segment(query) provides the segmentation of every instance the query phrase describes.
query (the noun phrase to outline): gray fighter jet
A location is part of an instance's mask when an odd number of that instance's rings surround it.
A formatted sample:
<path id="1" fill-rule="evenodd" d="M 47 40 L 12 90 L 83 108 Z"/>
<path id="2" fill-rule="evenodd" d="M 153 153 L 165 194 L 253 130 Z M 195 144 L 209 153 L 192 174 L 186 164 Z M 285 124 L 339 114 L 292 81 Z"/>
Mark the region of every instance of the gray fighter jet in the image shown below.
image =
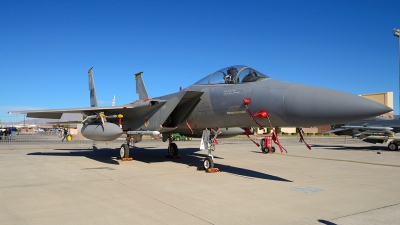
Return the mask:
<path id="1" fill-rule="evenodd" d="M 143 135 L 161 135 L 164 142 L 168 141 L 168 155 L 173 156 L 178 155 L 178 146 L 173 142 L 172 134 L 177 133 L 184 134 L 185 136 L 202 137 L 202 148 L 208 150 L 208 155 L 204 160 L 204 168 L 213 168 L 214 162 L 211 152 L 215 147 L 217 136 L 232 136 L 243 132 L 242 128 L 261 127 L 305 127 L 344 123 L 364 119 L 391 111 L 392 109 L 370 100 L 351 94 L 329 89 L 298 84 L 276 80 L 248 66 L 232 66 L 214 72 L 183 90 L 179 92 L 155 98 L 149 98 L 140 73 L 136 74 L 137 86 L 137 92 L 140 97 L 137 101 L 120 106 L 98 107 L 91 101 L 93 107 L 64 109 L 21 111 L 16 111 L 8 113 L 26 113 L 27 117 L 59 119 L 63 113 L 81 113 L 84 117 L 81 132 L 86 138 L 99 141 L 110 141 L 120 137 L 122 133 L 128 134 L 127 143 L 122 145 L 120 149 L 120 156 L 124 158 L 129 157 L 129 143 L 141 141 Z"/>
<path id="2" fill-rule="evenodd" d="M 365 142 L 376 144 L 377 143 L 388 143 L 388 150 L 398 150 L 398 146 L 400 145 L 400 120 L 396 119 L 388 118 L 378 116 L 376 117 L 370 118 L 363 120 L 348 123 L 344 124 L 339 124 L 333 125 L 331 130 L 325 133 L 333 133 L 337 135 L 346 135 L 351 136 L 354 138 L 358 138 Z"/>

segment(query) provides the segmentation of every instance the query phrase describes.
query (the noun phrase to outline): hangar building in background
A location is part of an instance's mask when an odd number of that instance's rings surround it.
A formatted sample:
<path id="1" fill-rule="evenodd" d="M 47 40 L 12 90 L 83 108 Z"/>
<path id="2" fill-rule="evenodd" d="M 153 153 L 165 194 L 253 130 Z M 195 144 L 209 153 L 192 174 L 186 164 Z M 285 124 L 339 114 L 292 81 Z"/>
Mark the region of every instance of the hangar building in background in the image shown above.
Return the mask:
<path id="1" fill-rule="evenodd" d="M 362 94 L 358 96 L 360 96 L 366 98 L 384 105 L 389 107 L 393 109 L 393 92 L 382 92 L 380 93 Z M 320 126 L 322 127 L 317 127 L 319 133 L 323 133 L 332 129 L 331 128 L 330 126 Z M 383 114 L 380 116 L 394 118 L 393 115 L 393 111 L 390 112 L 385 114 Z M 305 131 L 308 128 L 304 128 Z"/>
<path id="2" fill-rule="evenodd" d="M 359 95 L 361 96 L 368 99 L 375 101 L 389 107 L 393 109 L 393 92 L 383 92 L 381 93 L 365 94 Z M 388 113 L 382 115 L 382 116 L 389 117 L 393 118 L 393 111 Z"/>

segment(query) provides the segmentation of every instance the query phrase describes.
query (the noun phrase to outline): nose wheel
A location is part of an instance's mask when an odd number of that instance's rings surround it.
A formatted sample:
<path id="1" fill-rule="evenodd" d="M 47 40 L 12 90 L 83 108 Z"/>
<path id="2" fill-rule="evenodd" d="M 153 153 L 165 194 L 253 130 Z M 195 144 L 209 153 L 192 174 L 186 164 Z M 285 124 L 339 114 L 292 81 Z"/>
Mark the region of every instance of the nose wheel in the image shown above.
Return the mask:
<path id="1" fill-rule="evenodd" d="M 208 169 L 213 168 L 214 168 L 214 162 L 212 156 L 209 156 L 205 158 L 203 162 L 204 169 L 207 171 Z"/>
<path id="2" fill-rule="evenodd" d="M 218 168 L 214 168 L 214 162 L 213 158 L 212 153 L 215 149 L 216 144 L 218 144 L 216 137 L 221 133 L 219 129 L 217 127 L 217 130 L 212 129 L 211 130 L 205 129 L 207 130 L 203 130 L 202 141 L 202 145 L 201 143 L 200 149 L 207 149 L 208 151 L 208 155 L 203 161 L 203 165 L 204 169 L 208 172 L 219 172 Z M 213 138 L 210 138 L 210 135 L 211 131 L 215 134 Z"/>

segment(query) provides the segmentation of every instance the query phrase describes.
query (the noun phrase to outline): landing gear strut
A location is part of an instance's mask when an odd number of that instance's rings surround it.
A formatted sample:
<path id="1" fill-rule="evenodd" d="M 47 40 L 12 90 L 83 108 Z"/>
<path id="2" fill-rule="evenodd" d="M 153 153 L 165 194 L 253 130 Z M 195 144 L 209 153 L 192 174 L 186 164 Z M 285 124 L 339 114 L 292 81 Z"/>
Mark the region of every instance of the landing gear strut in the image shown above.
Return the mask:
<path id="1" fill-rule="evenodd" d="M 211 153 L 211 152 L 215 150 L 215 145 L 218 144 L 216 140 L 216 137 L 222 132 L 218 130 L 220 129 L 215 130 L 213 129 L 209 130 L 207 129 L 203 131 L 202 139 L 202 143 L 200 149 L 207 149 L 208 151 L 208 156 L 204 159 L 203 164 L 204 168 L 206 171 L 211 168 L 214 168 L 214 164 L 213 157 Z M 210 135 L 211 130 L 215 134 L 213 138 L 211 140 Z"/>

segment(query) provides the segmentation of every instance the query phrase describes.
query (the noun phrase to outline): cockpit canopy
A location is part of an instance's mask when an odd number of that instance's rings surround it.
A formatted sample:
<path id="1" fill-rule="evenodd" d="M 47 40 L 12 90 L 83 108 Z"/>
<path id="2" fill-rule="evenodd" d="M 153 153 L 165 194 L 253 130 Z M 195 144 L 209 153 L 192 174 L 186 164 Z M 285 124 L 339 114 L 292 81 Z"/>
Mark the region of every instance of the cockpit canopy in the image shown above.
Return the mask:
<path id="1" fill-rule="evenodd" d="M 251 82 L 255 82 L 269 77 L 247 66 L 240 65 L 238 66 L 231 66 L 217 71 L 202 79 L 195 83 L 196 84 L 200 85 L 209 84 L 233 84 Z"/>

